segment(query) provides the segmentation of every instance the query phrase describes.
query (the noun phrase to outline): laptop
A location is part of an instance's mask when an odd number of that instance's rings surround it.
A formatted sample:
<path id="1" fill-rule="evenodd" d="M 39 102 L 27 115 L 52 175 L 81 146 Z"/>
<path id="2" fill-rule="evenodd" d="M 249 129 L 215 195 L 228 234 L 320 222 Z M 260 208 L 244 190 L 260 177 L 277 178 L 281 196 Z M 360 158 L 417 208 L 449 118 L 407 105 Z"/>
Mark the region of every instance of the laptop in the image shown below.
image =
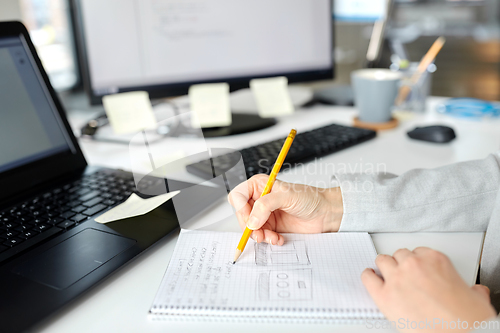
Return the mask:
<path id="1" fill-rule="evenodd" d="M 178 229 L 179 225 L 172 200 L 145 215 L 105 224 L 95 223 L 94 218 L 125 200 L 137 190 L 132 173 L 122 171 L 88 166 L 55 92 L 52 88 L 25 27 L 19 22 L 0 22 L 0 257 L 0 331 L 15 332 L 28 330 L 86 291 L 168 234 Z M 180 190 L 176 200 L 190 200 L 190 210 L 183 213 L 183 219 L 189 219 L 209 207 L 221 197 L 219 189 L 177 181 L 145 176 L 140 184 L 150 193 L 155 193 L 155 189 Z"/>

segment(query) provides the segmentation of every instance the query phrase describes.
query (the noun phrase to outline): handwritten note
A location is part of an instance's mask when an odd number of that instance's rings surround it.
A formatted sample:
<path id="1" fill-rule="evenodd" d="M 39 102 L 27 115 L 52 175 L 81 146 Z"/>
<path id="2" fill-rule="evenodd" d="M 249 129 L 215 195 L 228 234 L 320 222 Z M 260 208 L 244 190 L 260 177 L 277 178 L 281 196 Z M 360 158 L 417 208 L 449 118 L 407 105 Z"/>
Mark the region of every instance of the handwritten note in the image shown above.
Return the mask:
<path id="1" fill-rule="evenodd" d="M 148 93 L 143 91 L 139 91 L 135 92 L 132 92 L 103 96 L 103 105 L 111 126 L 116 134 L 124 134 L 136 132 L 146 129 L 152 129 L 156 128 L 157 124 L 149 97 Z"/>
<path id="2" fill-rule="evenodd" d="M 101 215 L 95 219 L 96 222 L 103 223 L 108 223 L 114 221 L 142 215 L 147 213 L 158 207 L 178 194 L 181 191 L 175 191 L 171 192 L 146 199 L 141 198 L 134 193 L 129 197 L 126 201 Z"/>
<path id="3" fill-rule="evenodd" d="M 255 317 L 287 318 L 303 316 L 336 317 L 338 309 L 342 309 L 341 315 L 348 313 L 356 317 L 368 314 L 375 314 L 377 308 L 362 284 L 360 277 L 363 270 L 368 267 L 376 269 L 374 262 L 376 253 L 370 236 L 366 233 L 288 234 L 284 234 L 285 246 L 277 246 L 249 241 L 244 252 L 236 264 L 232 264 L 235 247 L 241 237 L 241 233 L 234 233 L 196 230 L 190 231 L 182 230 L 165 275 L 150 311 L 153 316 L 185 316 L 189 318 L 199 315 L 203 316 L 212 315 L 219 318 L 227 316 L 257 318 Z"/>
<path id="4" fill-rule="evenodd" d="M 204 128 L 227 126 L 231 124 L 232 122 L 229 97 L 229 85 L 226 83 L 218 83 L 214 84 L 204 84 L 194 85 L 189 88 L 189 97 L 191 109 L 195 115 L 192 119 L 192 126 Z"/>
<path id="5" fill-rule="evenodd" d="M 264 118 L 280 116 L 291 114 L 294 112 L 294 108 L 288 89 L 288 81 L 286 77 L 274 77 L 276 78 L 254 79 L 250 81 L 250 87 L 255 98 L 259 111 L 259 115 Z"/>

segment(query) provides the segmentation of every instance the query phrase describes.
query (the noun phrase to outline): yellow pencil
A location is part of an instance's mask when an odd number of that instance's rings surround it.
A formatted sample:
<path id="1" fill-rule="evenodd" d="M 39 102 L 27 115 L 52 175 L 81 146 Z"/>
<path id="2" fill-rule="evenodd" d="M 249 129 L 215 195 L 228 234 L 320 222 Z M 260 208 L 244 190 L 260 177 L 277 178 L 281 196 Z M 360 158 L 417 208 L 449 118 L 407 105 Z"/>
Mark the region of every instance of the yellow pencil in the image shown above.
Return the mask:
<path id="1" fill-rule="evenodd" d="M 289 150 L 296 135 L 297 131 L 293 128 L 285 141 L 283 146 L 274 165 L 267 183 L 261 195 L 261 197 L 270 193 L 275 181 Z M 233 264 L 237 261 L 244 249 L 253 230 L 246 227 L 237 248 L 234 258 Z"/>

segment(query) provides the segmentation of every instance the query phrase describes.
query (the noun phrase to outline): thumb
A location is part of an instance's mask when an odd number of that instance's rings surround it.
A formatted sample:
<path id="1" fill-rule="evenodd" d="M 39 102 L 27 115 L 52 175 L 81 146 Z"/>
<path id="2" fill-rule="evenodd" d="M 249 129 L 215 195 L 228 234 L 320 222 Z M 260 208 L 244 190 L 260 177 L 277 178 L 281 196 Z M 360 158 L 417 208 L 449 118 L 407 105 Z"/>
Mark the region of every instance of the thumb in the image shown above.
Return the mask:
<path id="1" fill-rule="evenodd" d="M 282 192 L 277 192 L 275 193 L 270 193 L 262 197 L 255 201 L 253 208 L 248 220 L 247 225 L 248 229 L 256 230 L 262 227 L 268 220 L 272 212 L 281 208 L 283 208 L 287 201 L 286 194 Z"/>
<path id="2" fill-rule="evenodd" d="M 472 285 L 471 289 L 479 294 L 487 300 L 490 301 L 490 292 L 489 288 L 483 285 L 477 284 L 473 286 Z"/>

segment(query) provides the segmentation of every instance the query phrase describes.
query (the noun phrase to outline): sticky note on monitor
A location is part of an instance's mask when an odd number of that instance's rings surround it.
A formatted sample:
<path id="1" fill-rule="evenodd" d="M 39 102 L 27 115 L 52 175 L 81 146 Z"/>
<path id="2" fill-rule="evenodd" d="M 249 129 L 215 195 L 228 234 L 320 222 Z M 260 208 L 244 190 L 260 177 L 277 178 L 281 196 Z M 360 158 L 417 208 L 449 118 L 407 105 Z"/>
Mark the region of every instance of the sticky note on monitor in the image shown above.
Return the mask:
<path id="1" fill-rule="evenodd" d="M 192 119 L 192 126 L 204 128 L 229 126 L 232 122 L 229 97 L 229 85 L 226 83 L 217 83 L 215 84 L 206 84 L 192 85 L 189 89 L 189 96 L 190 106 L 194 116 Z"/>
<path id="2" fill-rule="evenodd" d="M 124 134 L 136 132 L 147 129 L 152 129 L 156 128 L 157 124 L 149 97 L 148 93 L 143 91 L 137 91 L 104 96 L 103 99 L 103 105 L 111 126 L 116 134 Z"/>
<path id="3" fill-rule="evenodd" d="M 259 115 L 264 118 L 274 117 L 292 114 L 294 112 L 294 108 L 288 89 L 288 81 L 286 77 L 273 77 L 275 78 L 256 79 L 250 80 L 250 87 L 254 96 L 259 111 Z"/>
<path id="4" fill-rule="evenodd" d="M 101 223 L 107 223 L 119 220 L 133 217 L 143 215 L 149 212 L 158 207 L 172 198 L 181 191 L 174 191 L 147 199 L 143 199 L 134 193 L 124 202 L 101 215 L 95 219 L 96 222 Z"/>

